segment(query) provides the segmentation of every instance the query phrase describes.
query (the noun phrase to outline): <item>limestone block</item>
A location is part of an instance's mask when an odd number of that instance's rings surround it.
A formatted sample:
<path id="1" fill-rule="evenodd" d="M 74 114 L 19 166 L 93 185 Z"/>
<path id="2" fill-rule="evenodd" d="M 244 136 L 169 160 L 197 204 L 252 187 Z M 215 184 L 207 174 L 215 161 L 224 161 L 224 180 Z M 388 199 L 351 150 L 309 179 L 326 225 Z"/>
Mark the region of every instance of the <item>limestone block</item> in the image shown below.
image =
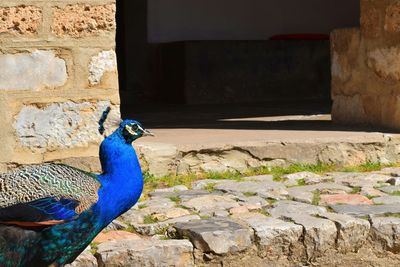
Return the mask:
<path id="1" fill-rule="evenodd" d="M 400 3 L 396 1 L 396 2 L 388 6 L 386 9 L 385 23 L 384 27 L 385 31 L 389 32 L 390 33 L 396 33 L 400 32 Z"/>
<path id="2" fill-rule="evenodd" d="M 193 257 L 193 245 L 187 240 L 123 240 L 117 241 L 107 242 L 99 245 L 96 255 L 101 266 L 122 266 L 139 267 L 162 266 L 174 266 L 179 267 L 194 266 Z"/>
<path id="3" fill-rule="evenodd" d="M 52 88 L 64 85 L 68 80 L 67 68 L 65 60 L 57 56 L 54 51 L 41 50 L 37 50 L 31 53 L 3 54 L 0 55 L 0 90 L 39 90 L 45 88 Z"/>
<path id="4" fill-rule="evenodd" d="M 388 48 L 379 48 L 371 51 L 367 53 L 368 67 L 374 71 L 377 76 L 385 80 L 391 80 L 400 81 L 400 47 L 390 47 Z"/>
<path id="5" fill-rule="evenodd" d="M 339 78 L 343 81 L 348 80 L 351 75 L 351 71 L 354 67 L 356 65 L 361 41 L 359 29 L 353 28 L 343 29 L 333 31 L 331 35 L 331 45 L 333 56 L 332 71 L 332 75 Z"/>
<path id="6" fill-rule="evenodd" d="M 0 33 L 8 33 L 20 35 L 24 34 L 28 34 L 28 35 L 37 33 L 39 27 L 42 21 L 42 12 L 39 7 L 29 6 L 25 6 L 21 5 L 16 7 L 0 7 Z"/>
<path id="7" fill-rule="evenodd" d="M 364 109 L 363 101 L 360 95 L 353 96 L 334 96 L 333 101 L 334 99 L 332 110 L 332 117 L 333 121 L 348 124 L 362 124 L 367 122 L 368 118 Z"/>
<path id="8" fill-rule="evenodd" d="M 96 55 L 92 57 L 91 61 L 88 68 L 89 70 L 89 75 L 88 80 L 89 78 L 90 85 L 97 85 L 103 82 L 104 77 L 107 73 L 112 73 L 116 74 L 117 72 L 117 61 L 116 54 L 114 50 L 110 50 L 108 51 L 103 51 Z"/>
<path id="9" fill-rule="evenodd" d="M 223 255 L 229 253 L 237 253 L 245 250 L 251 246 L 251 230 L 229 220 L 219 219 L 210 219 L 208 220 L 202 220 L 176 224 L 175 227 L 179 236 L 182 237 L 188 237 L 197 249 L 207 253 L 208 252 L 214 253 L 219 255 Z"/>
<path id="10" fill-rule="evenodd" d="M 382 28 L 382 23 L 383 17 L 380 11 L 377 7 L 376 8 L 372 2 L 373 1 L 366 0 L 362 0 L 361 3 L 361 17 L 360 22 L 361 26 L 361 30 L 363 37 L 371 38 L 375 38 L 379 37 L 383 27 Z"/>
<path id="11" fill-rule="evenodd" d="M 86 102 L 78 103 L 68 101 L 60 103 L 54 103 L 44 107 L 39 105 L 34 105 L 24 106 L 17 115 L 14 124 L 18 144 L 34 152 L 43 152 L 51 150 L 78 147 L 86 147 L 92 143 L 99 143 L 103 138 L 98 131 L 98 122 L 104 110 L 111 105 L 109 101 Z M 106 123 L 106 129 L 111 131 L 117 127 L 120 120 L 119 107 L 113 105 L 112 111 Z"/>
<path id="12" fill-rule="evenodd" d="M 99 5 L 95 6 L 80 4 L 75 5 L 69 5 L 64 8 L 57 7 L 53 9 L 53 16 L 54 18 L 52 28 L 54 34 L 60 37 L 66 36 L 77 37 L 95 36 L 105 32 L 110 32 L 114 31 L 116 26 L 115 19 L 115 15 L 116 9 L 115 4 Z"/>

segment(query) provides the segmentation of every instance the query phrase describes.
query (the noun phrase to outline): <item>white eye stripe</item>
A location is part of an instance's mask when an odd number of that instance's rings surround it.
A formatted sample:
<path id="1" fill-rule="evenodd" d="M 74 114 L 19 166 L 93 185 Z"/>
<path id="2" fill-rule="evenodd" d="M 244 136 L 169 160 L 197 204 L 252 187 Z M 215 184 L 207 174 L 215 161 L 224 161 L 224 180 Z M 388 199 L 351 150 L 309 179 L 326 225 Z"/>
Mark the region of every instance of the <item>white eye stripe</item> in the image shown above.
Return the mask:
<path id="1" fill-rule="evenodd" d="M 127 125 L 126 128 L 129 133 L 133 135 L 138 135 L 134 130 L 133 132 L 132 126 Z"/>

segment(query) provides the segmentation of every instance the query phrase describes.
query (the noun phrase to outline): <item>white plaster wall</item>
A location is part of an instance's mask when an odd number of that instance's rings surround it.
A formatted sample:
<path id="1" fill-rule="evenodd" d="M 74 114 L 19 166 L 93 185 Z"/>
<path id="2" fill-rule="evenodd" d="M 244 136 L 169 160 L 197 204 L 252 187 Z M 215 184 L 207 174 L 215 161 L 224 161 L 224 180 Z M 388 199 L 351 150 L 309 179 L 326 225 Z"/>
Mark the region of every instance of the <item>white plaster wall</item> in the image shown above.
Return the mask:
<path id="1" fill-rule="evenodd" d="M 332 29 L 359 25 L 359 0 L 148 0 L 148 20 L 149 33 L 148 37 L 150 42 L 164 42 L 188 40 L 264 40 L 275 34 L 302 33 L 310 32 L 317 33 L 329 33 Z"/>

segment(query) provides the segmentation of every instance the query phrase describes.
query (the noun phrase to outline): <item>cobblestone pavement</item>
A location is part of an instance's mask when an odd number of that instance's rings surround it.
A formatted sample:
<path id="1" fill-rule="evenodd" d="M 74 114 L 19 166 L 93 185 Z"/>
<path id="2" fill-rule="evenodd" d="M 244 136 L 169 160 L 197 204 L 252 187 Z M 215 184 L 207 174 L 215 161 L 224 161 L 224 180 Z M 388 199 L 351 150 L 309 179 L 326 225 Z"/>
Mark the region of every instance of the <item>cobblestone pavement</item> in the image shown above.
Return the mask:
<path id="1" fill-rule="evenodd" d="M 146 201 L 141 202 L 117 220 L 103 233 L 98 237 L 91 247 L 80 256 L 73 266 L 329 266 L 400 266 L 400 177 L 400 168 L 388 168 L 378 172 L 364 173 L 329 173 L 322 175 L 305 172 L 287 175 L 276 182 L 271 175 L 248 177 L 238 180 L 202 180 L 194 182 L 191 189 L 181 186 L 156 190 L 150 193 Z"/>

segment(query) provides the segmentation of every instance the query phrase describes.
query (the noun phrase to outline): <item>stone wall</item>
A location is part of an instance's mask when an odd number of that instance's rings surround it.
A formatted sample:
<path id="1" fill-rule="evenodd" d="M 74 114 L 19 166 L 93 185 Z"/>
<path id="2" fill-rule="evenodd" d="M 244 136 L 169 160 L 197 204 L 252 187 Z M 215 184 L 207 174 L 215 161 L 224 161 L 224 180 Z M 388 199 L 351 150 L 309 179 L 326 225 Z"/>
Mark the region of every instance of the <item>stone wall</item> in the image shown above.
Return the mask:
<path id="1" fill-rule="evenodd" d="M 65 0 L 61 1 L 17 0 L 0 1 L 0 111 L 0 116 L 2 148 L 0 152 L 0 165 L 2 169 L 11 163 L 15 165 L 56 160 L 74 162 L 74 158 L 95 158 L 98 153 L 98 144 L 103 138 L 97 131 L 97 122 L 106 106 L 113 105 L 112 123 L 119 121 L 119 99 L 115 47 L 115 0 Z M 88 160 L 87 169 L 94 168 Z"/>
<path id="2" fill-rule="evenodd" d="M 399 44 L 400 38 L 400 2 L 393 0 L 361 0 L 361 29 L 343 29 L 334 31 L 331 36 L 332 55 L 332 93 L 334 101 L 333 112 L 333 118 L 335 122 L 350 124 L 363 124 L 400 130 L 400 48 Z"/>

